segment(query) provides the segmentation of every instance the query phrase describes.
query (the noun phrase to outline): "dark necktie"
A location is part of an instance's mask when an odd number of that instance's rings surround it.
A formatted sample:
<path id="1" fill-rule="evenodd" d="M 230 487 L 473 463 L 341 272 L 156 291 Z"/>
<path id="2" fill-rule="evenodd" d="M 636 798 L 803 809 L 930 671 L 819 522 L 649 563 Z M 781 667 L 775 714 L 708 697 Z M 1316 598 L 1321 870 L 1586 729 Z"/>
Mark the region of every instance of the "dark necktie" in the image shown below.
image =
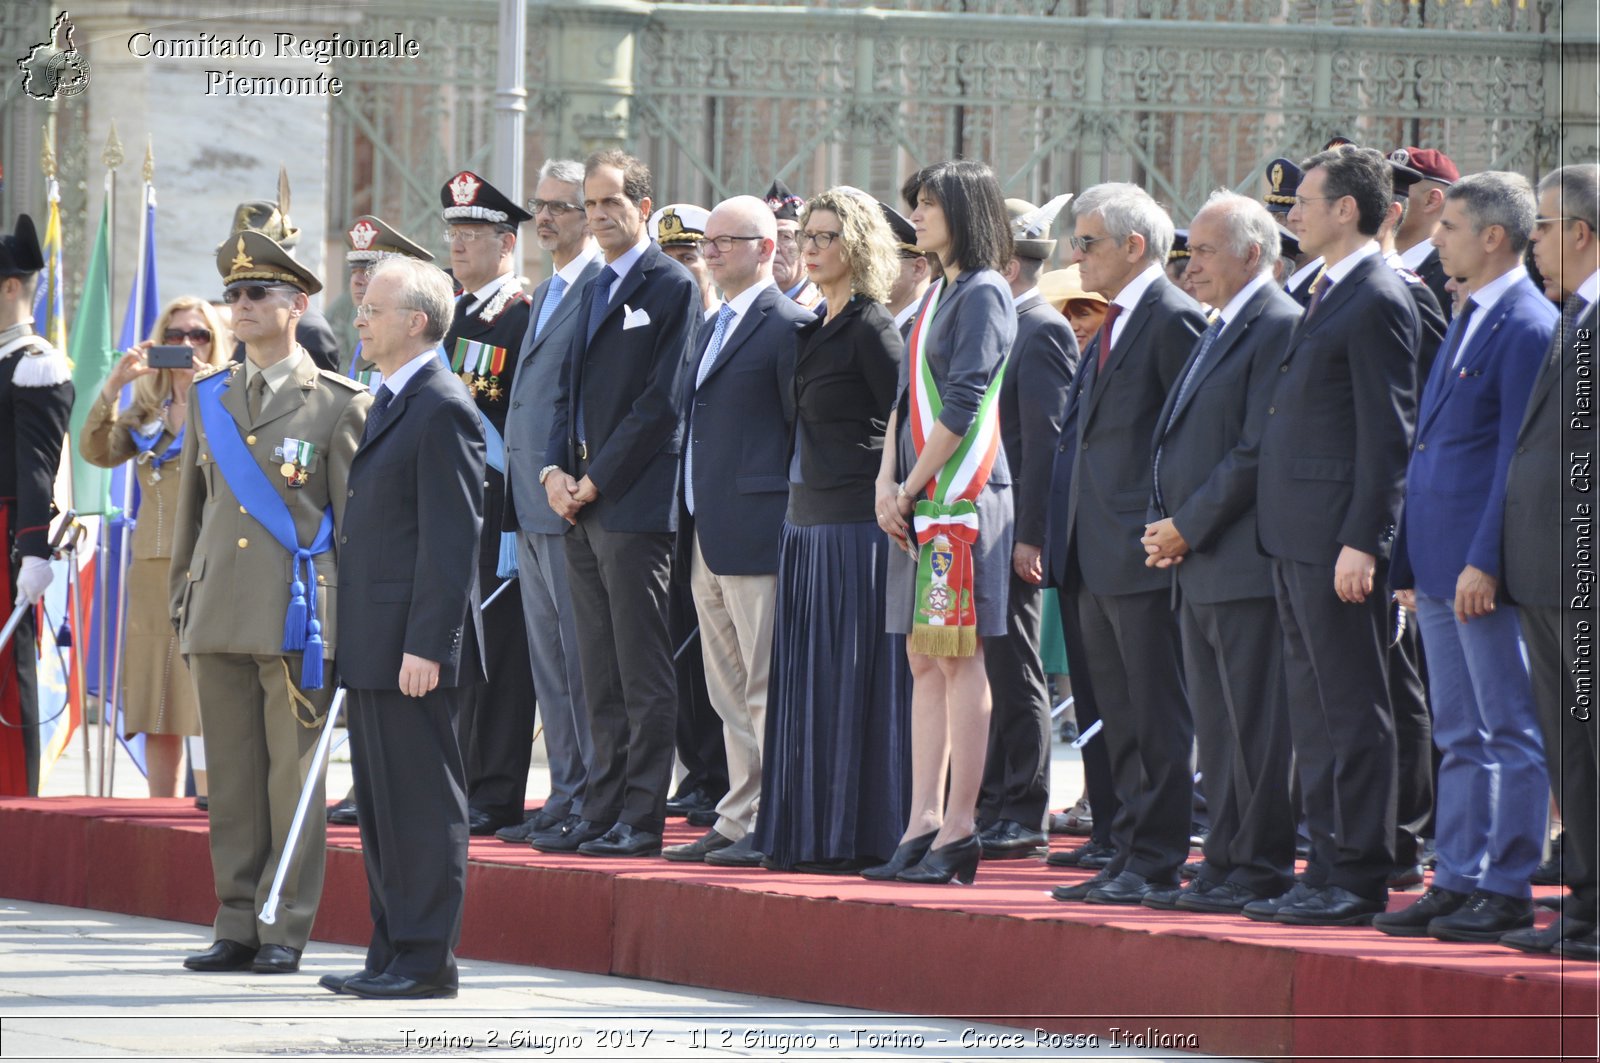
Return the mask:
<path id="1" fill-rule="evenodd" d="M 591 342 L 605 317 L 609 307 L 610 291 L 617 278 L 617 273 L 607 264 L 602 267 L 592 283 L 591 290 L 591 303 L 587 325 L 586 340 Z"/>
<path id="2" fill-rule="evenodd" d="M 1550 354 L 1548 361 L 1551 366 L 1558 368 L 1562 358 L 1568 349 L 1578 320 L 1587 308 L 1587 303 L 1580 295 L 1574 294 L 1566 299 L 1558 326 L 1553 336 Z"/>
<path id="3" fill-rule="evenodd" d="M 379 387 L 373 405 L 370 407 L 364 427 L 362 441 L 363 445 L 374 436 L 393 400 L 394 396 L 387 384 Z"/>
<path id="4" fill-rule="evenodd" d="M 1468 325 L 1478 306 L 1475 300 L 1468 298 L 1458 316 L 1453 319 L 1446 342 L 1443 361 L 1448 370 L 1454 369 L 1461 355 Z"/>
<path id="5" fill-rule="evenodd" d="M 1120 304 L 1112 303 L 1108 308 L 1098 339 L 1099 347 L 1097 366 L 1097 372 L 1103 369 L 1111 351 L 1112 331 L 1114 323 L 1122 311 Z"/>
<path id="6" fill-rule="evenodd" d="M 263 373 L 258 370 L 251 377 L 247 392 L 247 408 L 250 419 L 253 425 L 258 419 L 266 398 L 266 388 L 267 382 Z"/>
<path id="7" fill-rule="evenodd" d="M 1310 298 L 1303 316 L 1302 321 L 1309 321 L 1315 313 L 1321 302 L 1334 285 L 1334 281 L 1327 277 L 1326 272 L 1319 272 L 1312 285 Z"/>
<path id="8" fill-rule="evenodd" d="M 1219 312 L 1202 336 L 1197 353 L 1182 381 L 1163 433 L 1171 428 L 1191 388 L 1196 381 L 1212 346 L 1227 323 Z M 1154 457 L 1153 490 L 1158 509 L 1165 513 L 1165 508 L 1160 489 L 1160 465 L 1165 441 L 1157 445 Z"/>

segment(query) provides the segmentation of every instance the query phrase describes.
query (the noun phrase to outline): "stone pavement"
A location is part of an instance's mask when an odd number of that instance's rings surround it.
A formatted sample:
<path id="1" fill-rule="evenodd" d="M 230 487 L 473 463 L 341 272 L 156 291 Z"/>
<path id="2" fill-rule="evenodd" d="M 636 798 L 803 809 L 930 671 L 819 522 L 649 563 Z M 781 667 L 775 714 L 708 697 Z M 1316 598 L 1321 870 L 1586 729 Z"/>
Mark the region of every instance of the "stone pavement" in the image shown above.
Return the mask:
<path id="1" fill-rule="evenodd" d="M 457 1000 L 382 1003 L 331 994 L 315 986 L 318 976 L 359 969 L 364 953 L 352 947 L 314 943 L 297 975 L 197 974 L 180 967 L 182 956 L 211 942 L 208 929 L 186 924 L 21 901 L 0 901 L 0 1059 L 36 1059 L 132 1057 L 191 1060 L 221 1057 L 292 1058 L 322 1057 L 551 1059 L 862 1058 L 1190 1059 L 1191 1053 L 1113 1047 L 1105 1035 L 1087 1047 L 1039 1046 L 1033 1030 L 951 1020 L 900 1017 L 659 983 L 466 960 L 461 962 L 462 994 Z M 1064 972 L 1032 972 L 1035 977 L 1073 977 Z"/>

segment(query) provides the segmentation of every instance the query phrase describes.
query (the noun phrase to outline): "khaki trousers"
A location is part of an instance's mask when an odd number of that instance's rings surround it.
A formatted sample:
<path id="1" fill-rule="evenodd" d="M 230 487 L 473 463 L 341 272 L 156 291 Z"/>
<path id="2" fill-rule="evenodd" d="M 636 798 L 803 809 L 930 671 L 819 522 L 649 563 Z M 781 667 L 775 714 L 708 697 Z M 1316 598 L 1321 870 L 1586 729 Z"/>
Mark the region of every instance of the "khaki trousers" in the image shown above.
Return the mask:
<path id="1" fill-rule="evenodd" d="M 216 938 L 251 945 L 280 944 L 303 950 L 309 936 L 323 885 L 326 823 L 323 778 L 319 777 L 297 845 L 298 854 L 286 878 L 274 925 L 259 924 L 258 915 L 268 895 L 333 692 L 331 683 L 318 691 L 294 691 L 312 707 L 292 701 L 289 682 L 299 680 L 302 655 L 195 654 L 187 658 L 200 704 L 209 786 L 210 848 L 219 907 L 214 925 Z M 332 661 L 325 663 L 325 674 L 332 675 Z"/>
<path id="2" fill-rule="evenodd" d="M 761 770 L 776 595 L 776 575 L 719 576 L 707 569 L 696 533 L 691 568 L 691 589 L 698 616 L 708 692 L 712 705 L 723 723 L 730 789 L 717 806 L 718 820 L 715 830 L 736 842 L 753 828 L 761 790 Z"/>

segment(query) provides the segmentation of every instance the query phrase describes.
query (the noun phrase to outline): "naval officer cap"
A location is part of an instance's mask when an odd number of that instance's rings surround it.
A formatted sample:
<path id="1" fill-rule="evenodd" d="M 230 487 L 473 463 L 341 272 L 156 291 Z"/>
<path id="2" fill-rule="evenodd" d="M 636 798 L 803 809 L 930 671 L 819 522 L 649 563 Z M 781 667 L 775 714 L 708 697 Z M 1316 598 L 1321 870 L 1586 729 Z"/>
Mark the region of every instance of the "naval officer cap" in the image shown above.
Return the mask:
<path id="1" fill-rule="evenodd" d="M 647 222 L 649 237 L 661 246 L 684 245 L 697 245 L 703 242 L 710 212 L 705 208 L 692 204 L 679 203 L 665 206 L 652 213 Z"/>
<path id="2" fill-rule="evenodd" d="M 282 246 L 260 231 L 247 229 L 236 232 L 226 240 L 217 254 L 217 266 L 227 288 L 256 284 L 278 284 L 291 286 L 308 295 L 314 295 L 321 291 L 322 285 L 316 275 L 296 260 Z"/>
<path id="3" fill-rule="evenodd" d="M 442 217 L 446 222 L 495 224 L 515 227 L 533 218 L 530 214 L 480 176 L 464 169 L 442 185 L 440 191 Z"/>

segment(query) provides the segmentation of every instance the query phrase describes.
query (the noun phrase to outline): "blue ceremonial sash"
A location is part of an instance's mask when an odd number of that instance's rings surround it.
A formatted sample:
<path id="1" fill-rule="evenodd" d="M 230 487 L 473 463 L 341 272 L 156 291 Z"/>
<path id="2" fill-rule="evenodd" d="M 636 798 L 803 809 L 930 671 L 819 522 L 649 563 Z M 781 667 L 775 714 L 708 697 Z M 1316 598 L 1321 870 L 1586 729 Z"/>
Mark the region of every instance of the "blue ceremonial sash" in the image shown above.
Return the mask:
<path id="1" fill-rule="evenodd" d="M 176 433 L 173 443 L 161 453 L 152 457 L 150 464 L 153 470 L 159 470 L 162 465 L 180 454 L 186 430 L 186 425 Z M 164 429 L 159 429 L 154 433 L 147 436 L 130 426 L 128 431 L 138 453 L 152 452 Z"/>
<path id="2" fill-rule="evenodd" d="M 287 652 L 303 651 L 301 688 L 309 691 L 322 688 L 324 647 L 317 611 L 317 585 L 312 558 L 330 550 L 333 544 L 333 510 L 326 506 L 316 535 L 310 547 L 299 546 L 294 520 L 283 499 L 247 447 L 233 419 L 220 402 L 230 374 L 219 373 L 193 385 L 204 428 L 223 477 L 244 509 L 293 557 L 291 593 L 285 620 L 283 649 Z"/>

